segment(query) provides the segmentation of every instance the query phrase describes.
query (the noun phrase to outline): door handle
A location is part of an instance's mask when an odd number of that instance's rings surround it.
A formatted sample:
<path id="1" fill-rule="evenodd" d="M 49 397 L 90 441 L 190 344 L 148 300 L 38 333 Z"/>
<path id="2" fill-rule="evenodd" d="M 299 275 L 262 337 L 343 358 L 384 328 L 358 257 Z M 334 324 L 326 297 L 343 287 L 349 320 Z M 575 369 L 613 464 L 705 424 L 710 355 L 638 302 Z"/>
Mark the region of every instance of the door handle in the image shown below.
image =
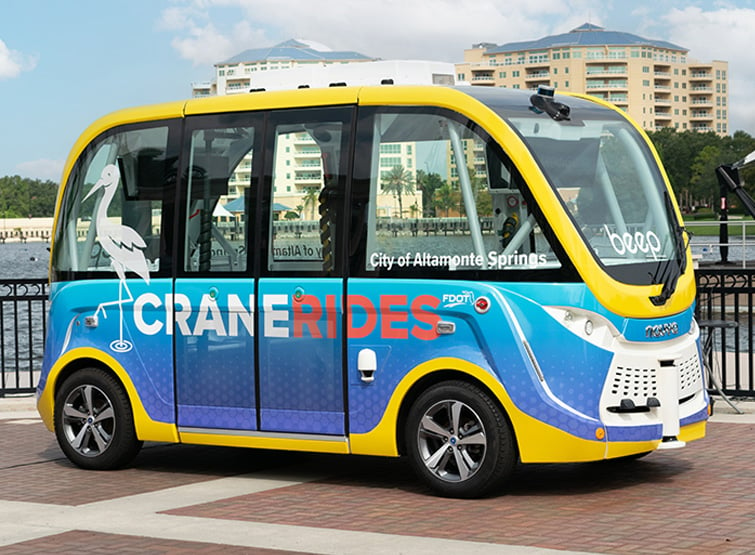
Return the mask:
<path id="1" fill-rule="evenodd" d="M 363 349 L 359 351 L 358 356 L 357 366 L 360 376 L 361 382 L 370 383 L 374 381 L 374 374 L 377 368 L 376 353 L 371 349 Z"/>

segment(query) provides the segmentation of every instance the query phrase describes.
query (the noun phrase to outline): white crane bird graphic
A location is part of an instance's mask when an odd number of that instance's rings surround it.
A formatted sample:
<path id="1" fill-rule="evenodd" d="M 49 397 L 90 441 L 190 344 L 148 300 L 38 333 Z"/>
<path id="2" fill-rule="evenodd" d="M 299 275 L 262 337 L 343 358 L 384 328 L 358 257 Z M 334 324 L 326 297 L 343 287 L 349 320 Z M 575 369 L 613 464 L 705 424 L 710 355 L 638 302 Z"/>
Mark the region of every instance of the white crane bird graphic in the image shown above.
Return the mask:
<path id="1" fill-rule="evenodd" d="M 108 318 L 104 307 L 118 305 L 120 318 L 119 329 L 119 339 L 112 341 L 110 347 L 113 351 L 126 352 L 131 350 L 132 344 L 123 338 L 123 304 L 135 300 L 126 281 L 126 271 L 133 271 L 149 285 L 150 276 L 146 258 L 143 251 L 146 247 L 146 243 L 136 230 L 128 226 L 109 221 L 107 212 L 116 192 L 120 177 L 120 171 L 116 165 L 110 164 L 103 168 L 100 178 L 83 199 L 85 201 L 101 188 L 104 192 L 96 207 L 95 222 L 96 237 L 102 248 L 111 260 L 111 264 L 119 279 L 118 300 L 100 303 L 95 313 L 95 319 L 102 311 L 103 317 Z M 125 289 L 128 298 L 122 297 Z"/>

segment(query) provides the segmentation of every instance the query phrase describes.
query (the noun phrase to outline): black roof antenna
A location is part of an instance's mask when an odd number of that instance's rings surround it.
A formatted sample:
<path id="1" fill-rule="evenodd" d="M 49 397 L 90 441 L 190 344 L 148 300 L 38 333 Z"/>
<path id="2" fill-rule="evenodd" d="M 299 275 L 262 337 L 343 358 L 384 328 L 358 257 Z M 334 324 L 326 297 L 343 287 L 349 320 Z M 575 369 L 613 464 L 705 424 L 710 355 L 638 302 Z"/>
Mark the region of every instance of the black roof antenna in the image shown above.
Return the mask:
<path id="1" fill-rule="evenodd" d="M 530 98 L 531 105 L 529 109 L 538 114 L 545 112 L 556 121 L 570 120 L 570 108 L 568 105 L 558 102 L 553 99 L 555 90 L 553 87 L 541 85 L 538 89 L 537 93 L 532 95 Z"/>

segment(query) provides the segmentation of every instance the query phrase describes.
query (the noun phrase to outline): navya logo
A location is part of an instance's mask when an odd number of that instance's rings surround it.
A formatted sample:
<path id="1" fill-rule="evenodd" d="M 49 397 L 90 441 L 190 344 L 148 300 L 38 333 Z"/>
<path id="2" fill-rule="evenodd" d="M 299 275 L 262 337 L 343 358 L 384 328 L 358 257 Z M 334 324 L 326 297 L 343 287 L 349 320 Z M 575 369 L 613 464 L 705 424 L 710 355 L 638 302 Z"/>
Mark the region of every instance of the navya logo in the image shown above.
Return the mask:
<path id="1" fill-rule="evenodd" d="M 679 327 L 677 322 L 672 322 L 663 324 L 646 326 L 645 333 L 646 338 L 661 338 L 678 335 L 679 331 Z"/>
<path id="2" fill-rule="evenodd" d="M 443 294 L 442 299 L 442 306 L 447 308 L 474 304 L 475 300 L 474 292 L 470 291 L 463 291 L 459 293 L 451 293 Z"/>

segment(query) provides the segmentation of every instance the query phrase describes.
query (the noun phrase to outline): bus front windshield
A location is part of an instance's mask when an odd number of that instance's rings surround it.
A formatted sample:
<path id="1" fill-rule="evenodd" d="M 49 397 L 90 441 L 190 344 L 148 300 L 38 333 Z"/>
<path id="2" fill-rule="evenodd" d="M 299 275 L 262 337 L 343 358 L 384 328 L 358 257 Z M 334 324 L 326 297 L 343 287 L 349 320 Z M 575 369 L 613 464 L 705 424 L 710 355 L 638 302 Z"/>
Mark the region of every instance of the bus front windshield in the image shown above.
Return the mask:
<path id="1" fill-rule="evenodd" d="M 531 111 L 507 118 L 526 143 L 595 257 L 612 277 L 625 283 L 640 284 L 665 283 L 676 278 L 683 271 L 684 249 L 681 230 L 676 219 L 670 197 L 657 165 L 645 141 L 632 125 L 618 114 L 592 111 L 587 114 L 595 118 L 577 116 L 568 121 L 558 121 Z"/>

